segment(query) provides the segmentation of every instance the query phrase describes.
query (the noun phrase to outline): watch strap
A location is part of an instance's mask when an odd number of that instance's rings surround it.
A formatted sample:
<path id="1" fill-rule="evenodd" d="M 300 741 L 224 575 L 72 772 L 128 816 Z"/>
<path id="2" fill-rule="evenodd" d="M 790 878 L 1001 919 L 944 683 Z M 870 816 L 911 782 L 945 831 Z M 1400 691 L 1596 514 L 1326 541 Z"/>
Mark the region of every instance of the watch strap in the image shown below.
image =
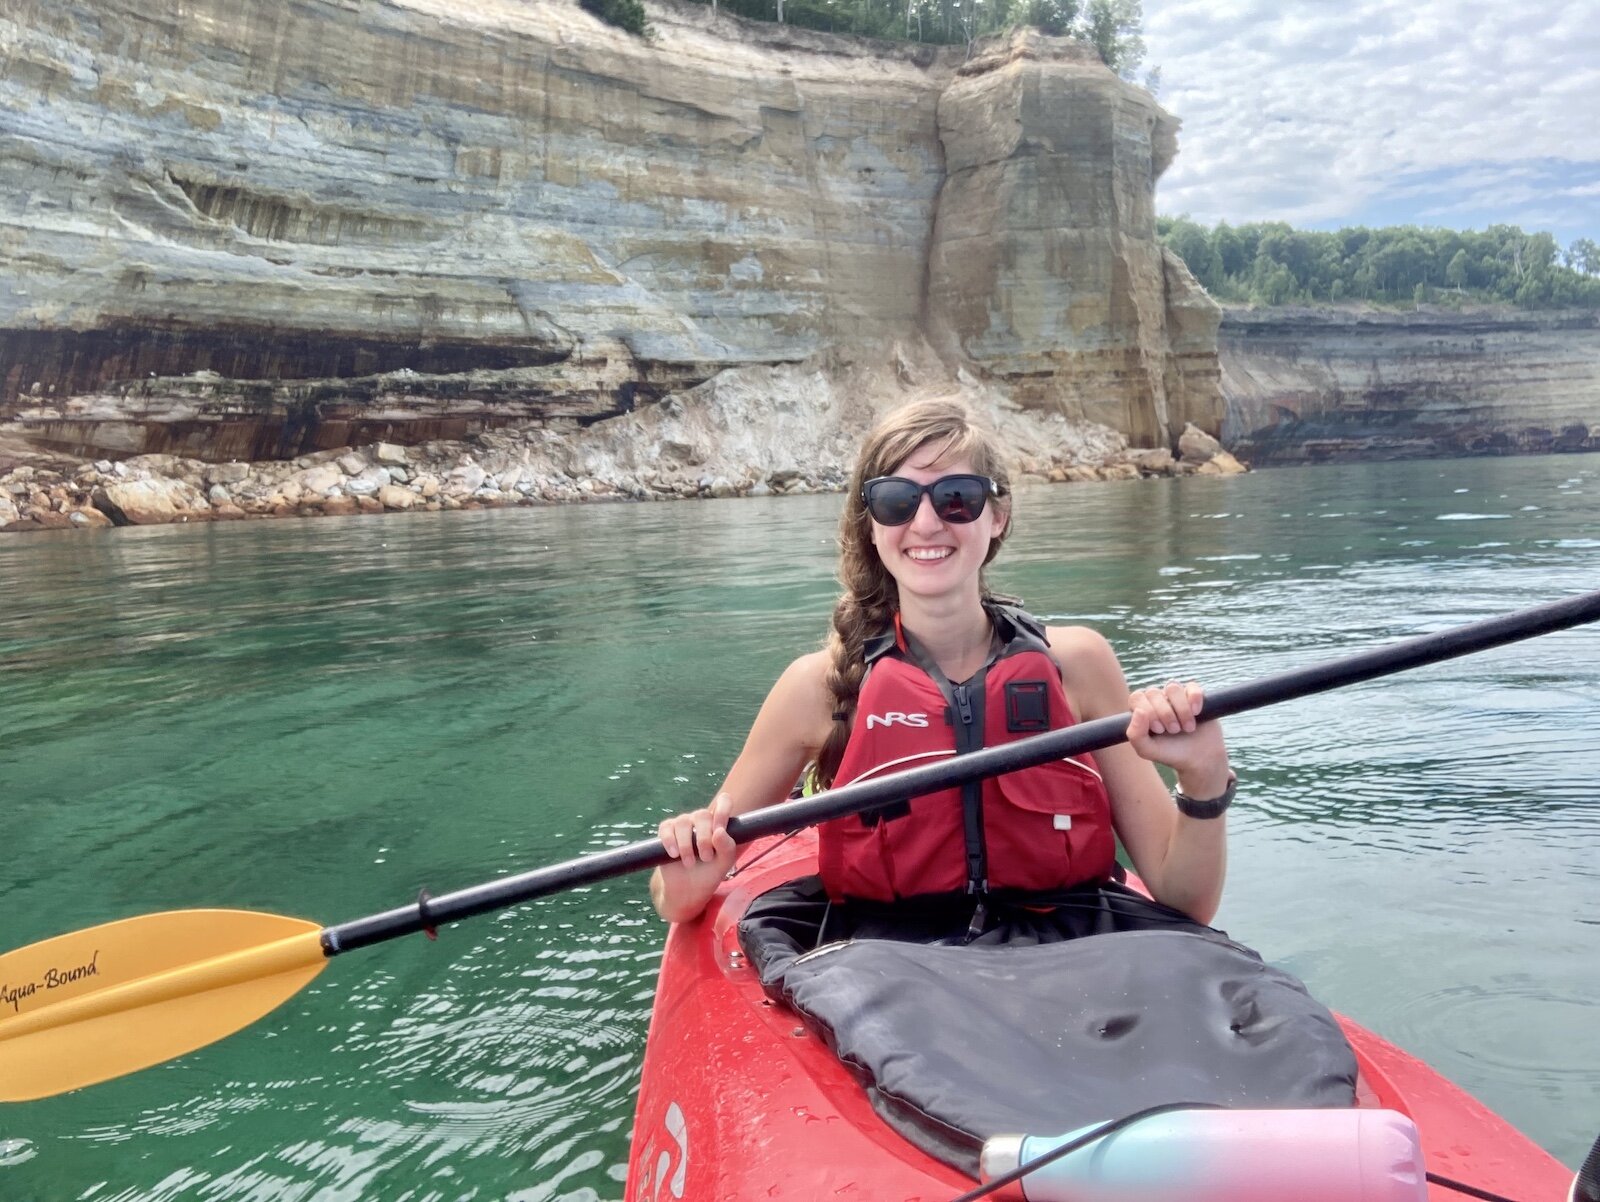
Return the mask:
<path id="1" fill-rule="evenodd" d="M 1221 795 L 1211 799 L 1196 799 L 1188 796 L 1179 789 L 1174 791 L 1173 797 L 1179 811 L 1187 817 L 1198 819 L 1213 819 L 1222 815 L 1233 802 L 1237 789 L 1238 778 L 1236 773 L 1230 769 L 1226 787 Z"/>

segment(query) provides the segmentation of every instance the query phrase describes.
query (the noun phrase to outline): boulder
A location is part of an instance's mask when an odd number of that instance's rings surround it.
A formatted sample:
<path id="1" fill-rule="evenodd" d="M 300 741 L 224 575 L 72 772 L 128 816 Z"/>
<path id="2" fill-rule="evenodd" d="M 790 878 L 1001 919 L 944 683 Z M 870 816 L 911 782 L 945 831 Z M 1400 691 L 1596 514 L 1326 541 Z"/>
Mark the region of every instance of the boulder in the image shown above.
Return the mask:
<path id="1" fill-rule="evenodd" d="M 375 496 L 379 489 L 392 483 L 386 469 L 376 466 L 369 466 L 360 473 L 348 477 L 342 485 L 345 492 L 358 498 Z"/>
<path id="2" fill-rule="evenodd" d="M 403 511 L 411 509 L 419 502 L 420 498 L 408 489 L 390 483 L 378 489 L 376 499 L 387 509 Z"/>
<path id="3" fill-rule="evenodd" d="M 301 487 L 308 492 L 320 496 L 325 495 L 344 479 L 344 474 L 335 467 L 327 464 L 320 464 L 307 469 L 296 478 Z"/>
<path id="4" fill-rule="evenodd" d="M 1127 452 L 1128 458 L 1144 475 L 1172 474 L 1175 462 L 1172 452 L 1166 448 L 1154 448 L 1152 449 L 1134 449 Z"/>
<path id="5" fill-rule="evenodd" d="M 203 474 L 206 481 L 212 485 L 227 485 L 240 483 L 249 478 L 251 465 L 235 461 L 233 462 L 209 465 Z"/>
<path id="6" fill-rule="evenodd" d="M 448 475 L 443 487 L 445 494 L 459 499 L 471 496 L 484 486 L 487 474 L 476 464 L 469 461 L 453 469 Z"/>
<path id="7" fill-rule="evenodd" d="M 145 454 L 136 456 L 124 461 L 123 466 L 130 478 L 135 479 L 147 476 L 181 481 L 197 489 L 203 486 L 205 473 L 212 466 L 198 460 L 163 454 Z"/>
<path id="8" fill-rule="evenodd" d="M 337 463 L 340 470 L 347 476 L 356 476 L 366 471 L 369 465 L 365 457 L 354 451 L 338 458 Z"/>
<path id="9" fill-rule="evenodd" d="M 1194 474 L 1217 476 L 1233 475 L 1245 473 L 1248 469 L 1227 451 L 1220 451 L 1217 455 L 1195 467 Z"/>
<path id="10" fill-rule="evenodd" d="M 378 464 L 404 466 L 409 462 L 406 448 L 395 444 L 379 441 L 372 449 L 373 456 Z"/>
<path id="11" fill-rule="evenodd" d="M 93 494 L 93 505 L 118 525 L 161 524 L 210 517 L 210 505 L 196 487 L 183 480 L 168 478 L 147 478 L 112 482 L 97 487 Z"/>
<path id="12" fill-rule="evenodd" d="M 1191 464 L 1199 464 L 1210 460 L 1222 450 L 1220 443 L 1213 437 L 1200 429 L 1192 423 L 1188 423 L 1179 439 L 1179 453 L 1183 462 Z"/>

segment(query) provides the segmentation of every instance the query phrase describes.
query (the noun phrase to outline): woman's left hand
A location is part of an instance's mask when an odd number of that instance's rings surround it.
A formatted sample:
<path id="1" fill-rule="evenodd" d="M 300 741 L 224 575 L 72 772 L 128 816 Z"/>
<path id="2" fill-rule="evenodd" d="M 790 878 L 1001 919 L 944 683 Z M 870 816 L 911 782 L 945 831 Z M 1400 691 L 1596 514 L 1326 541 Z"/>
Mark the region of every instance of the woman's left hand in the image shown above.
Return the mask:
<path id="1" fill-rule="evenodd" d="M 1135 690 L 1130 695 L 1131 718 L 1127 728 L 1127 743 L 1142 758 L 1169 767 L 1178 774 L 1180 789 L 1191 797 L 1208 798 L 1220 795 L 1228 785 L 1229 762 L 1220 722 L 1199 722 L 1204 703 L 1204 690 L 1197 682 L 1171 682 L 1164 686 Z"/>

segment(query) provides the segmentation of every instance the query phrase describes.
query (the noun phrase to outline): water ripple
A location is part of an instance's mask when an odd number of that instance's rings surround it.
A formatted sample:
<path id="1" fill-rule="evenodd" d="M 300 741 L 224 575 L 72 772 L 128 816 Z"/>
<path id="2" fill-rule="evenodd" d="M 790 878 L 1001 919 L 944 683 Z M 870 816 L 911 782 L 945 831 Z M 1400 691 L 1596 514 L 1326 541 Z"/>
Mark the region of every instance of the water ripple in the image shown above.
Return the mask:
<path id="1" fill-rule="evenodd" d="M 646 837 L 658 819 L 711 796 L 773 678 L 826 633 L 838 497 L 811 497 L 697 506 L 616 506 L 118 531 L 107 537 L 0 540 L 0 766 L 8 928 L 16 944 L 135 912 L 232 905 L 341 920 Z M 1226 926 L 1306 978 L 1318 995 L 1436 1064 L 1570 1161 L 1587 1150 L 1597 1081 L 1567 1049 L 1588 1046 L 1600 987 L 1593 902 L 1599 864 L 1600 631 L 1586 628 L 1229 719 L 1227 736 L 1243 782 L 1232 825 Z M 341 958 L 287 1006 L 231 1039 L 139 1076 L 7 1111 L 0 1195 L 122 1202 L 201 1199 L 591 1202 L 618 1197 L 662 933 L 636 880 L 603 883 Z M 993 581 L 1057 624 L 1088 623 L 1108 635 L 1135 683 L 1195 677 L 1217 688 L 1593 588 L 1600 576 L 1590 460 L 1561 458 L 1343 467 L 1026 491 Z"/>

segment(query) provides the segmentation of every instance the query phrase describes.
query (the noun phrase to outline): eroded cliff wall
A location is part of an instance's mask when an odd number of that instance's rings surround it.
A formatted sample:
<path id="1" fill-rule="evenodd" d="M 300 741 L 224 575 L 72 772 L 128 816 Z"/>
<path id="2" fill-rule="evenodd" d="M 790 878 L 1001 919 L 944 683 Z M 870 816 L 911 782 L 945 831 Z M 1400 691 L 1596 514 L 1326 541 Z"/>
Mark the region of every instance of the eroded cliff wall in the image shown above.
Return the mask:
<path id="1" fill-rule="evenodd" d="M 939 100 L 946 175 L 935 216 L 927 293 L 927 327 L 934 344 L 948 354 L 978 362 L 1015 383 L 1017 397 L 1120 430 L 1141 447 L 1172 444 L 1187 420 L 1215 432 L 1220 423 L 1214 353 L 1218 312 L 1182 265 L 1155 242 L 1153 184 L 1175 154 L 1177 123 L 1143 90 L 1107 85 L 1107 73 L 1089 48 L 1026 38 L 979 55 L 962 66 Z"/>
<path id="2" fill-rule="evenodd" d="M 1507 311 L 1402 313 L 1353 310 L 1228 310 L 1221 325 L 1220 360 L 1226 408 L 1223 440 L 1235 453 L 1255 464 L 1536 452 L 1600 450 L 1600 314 Z"/>
<path id="3" fill-rule="evenodd" d="M 29 435 L 81 453 L 168 451 L 208 458 L 268 458 L 381 438 L 410 442 L 559 417 L 591 421 L 615 416 L 734 367 L 802 361 L 821 352 L 916 342 L 931 327 L 952 373 L 962 365 L 1016 384 L 1020 402 L 1106 422 L 1141 444 L 1170 443 L 1189 419 L 1215 431 L 1220 422 L 1208 301 L 1154 243 L 1153 181 L 1172 156 L 1176 122 L 1069 42 L 1021 34 L 966 63 L 961 51 L 866 42 L 738 21 L 699 5 L 651 5 L 654 39 L 644 42 L 596 21 L 572 0 L 198 0 L 15 0 L 0 11 L 0 410 Z"/>

